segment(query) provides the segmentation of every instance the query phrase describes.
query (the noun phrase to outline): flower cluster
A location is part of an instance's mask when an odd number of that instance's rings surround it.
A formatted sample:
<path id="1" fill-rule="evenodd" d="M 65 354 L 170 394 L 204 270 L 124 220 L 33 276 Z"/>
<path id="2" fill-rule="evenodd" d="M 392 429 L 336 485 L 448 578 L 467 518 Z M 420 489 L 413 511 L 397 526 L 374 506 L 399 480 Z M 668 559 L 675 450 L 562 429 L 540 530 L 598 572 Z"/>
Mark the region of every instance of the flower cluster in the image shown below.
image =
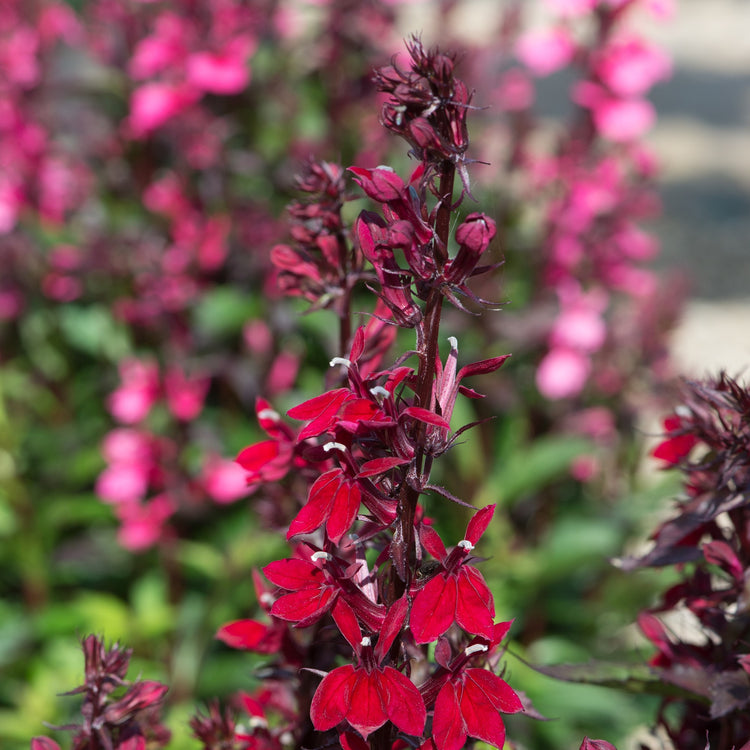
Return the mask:
<path id="1" fill-rule="evenodd" d="M 635 0 L 617 4 L 599 1 L 582 3 L 550 2 L 557 23 L 549 30 L 527 32 L 518 39 L 517 56 L 531 74 L 542 77 L 572 64 L 581 72 L 571 91 L 571 98 L 580 108 L 552 157 L 534 157 L 522 146 L 520 160 L 532 176 L 534 193 L 546 196 L 546 235 L 544 239 L 544 282 L 557 293 L 560 309 L 548 335 L 547 352 L 538 366 L 536 381 L 540 392 L 549 399 L 576 398 L 589 384 L 605 395 L 621 390 L 628 377 L 628 366 L 611 367 L 612 353 L 639 343 L 627 341 L 608 318 L 624 315 L 618 297 L 632 300 L 629 318 L 656 296 L 656 279 L 641 266 L 658 252 L 655 240 L 637 225 L 654 214 L 657 204 L 648 187 L 655 170 L 655 160 L 639 140 L 655 121 L 654 106 L 644 97 L 652 86 L 670 75 L 671 64 L 664 52 L 645 41 L 627 26 L 627 16 L 639 3 Z M 578 42 L 574 35 L 577 25 L 589 17 L 593 27 L 589 42 Z M 651 4 L 650 10 L 658 16 L 669 15 L 666 5 Z"/>
<path id="2" fill-rule="evenodd" d="M 341 287 L 348 268 L 377 278 L 381 325 L 357 327 L 344 354 L 330 360 L 338 375 L 335 386 L 287 411 L 302 427 L 294 431 L 264 400 L 258 403 L 258 418 L 269 439 L 246 447 L 237 457 L 254 489 L 282 479 L 295 467 L 295 478 L 308 477 L 303 504 L 290 520 L 287 532 L 293 556 L 267 564 L 254 584 L 266 618 L 227 622 L 216 635 L 228 645 L 273 657 L 263 669 L 273 685 L 253 695 L 252 747 L 276 748 L 283 737 L 297 746 L 328 745 L 350 749 L 391 748 L 397 742 L 434 750 L 458 750 L 474 739 L 502 748 L 506 737 L 502 715 L 525 710 L 521 698 L 497 672 L 511 622 L 495 623 L 495 604 L 473 553 L 494 515 L 494 504 L 474 512 L 461 539 L 449 549 L 425 512 L 421 498 L 432 495 L 468 505 L 430 480 L 432 465 L 471 424 L 454 431 L 451 422 L 457 396 L 481 397 L 463 382 L 468 377 L 496 372 L 508 358 L 505 354 L 460 367 L 457 340 L 452 337 L 446 359 L 439 357 L 438 340 L 443 299 L 463 308 L 458 295 L 475 299 L 466 281 L 489 268 L 479 264 L 496 231 L 492 219 L 472 212 L 454 230 L 456 250 L 449 253 L 449 232 L 461 199 L 453 200 L 453 178 L 463 164 L 466 87 L 454 77 L 453 57 L 423 47 L 417 38 L 410 40 L 411 72 L 390 67 L 378 72 L 377 81 L 391 96 L 384 108 L 385 125 L 403 135 L 421 161 L 407 183 L 389 168 L 351 168 L 356 181 L 382 212 L 363 211 L 350 232 L 339 223 L 340 171 L 327 163 L 309 169 L 303 184 L 314 183 L 321 208 L 293 206 L 294 237 L 306 254 L 299 274 L 286 267 L 287 286 L 317 304 L 326 290 L 309 282 L 329 278 L 329 288 Z M 414 332 L 417 347 L 386 368 L 382 364 L 392 339 L 378 335 L 385 322 Z M 272 722 L 280 704 L 297 709 Z M 317 217 L 314 235 L 300 218 Z M 428 147 L 418 139 L 430 131 L 435 134 Z M 582 747 L 609 747 L 586 741 Z M 215 713 L 216 733 L 222 719 Z"/>
<path id="3" fill-rule="evenodd" d="M 678 501 L 675 512 L 654 531 L 652 548 L 640 558 L 629 558 L 622 563 L 626 570 L 646 566 L 676 566 L 681 580 L 664 593 L 656 606 L 640 615 L 638 624 L 657 652 L 650 661 L 660 681 L 682 691 L 677 713 L 668 709 L 675 699 L 666 698 L 657 720 L 678 748 L 687 750 L 711 747 L 745 747 L 750 735 L 747 708 L 750 703 L 750 658 L 748 654 L 750 623 L 747 612 L 747 585 L 750 556 L 748 541 L 750 529 L 750 390 L 725 374 L 705 382 L 685 383 L 683 404 L 665 422 L 665 438 L 652 453 L 669 467 L 678 467 L 684 476 L 685 497 Z"/>
<path id="4" fill-rule="evenodd" d="M 75 731 L 71 746 L 71 750 L 90 750 L 97 747 L 106 750 L 141 750 L 146 747 L 159 748 L 167 746 L 171 734 L 161 722 L 160 715 L 161 704 L 168 690 L 167 686 L 156 681 L 140 680 L 129 682 L 126 678 L 132 651 L 116 644 L 107 648 L 101 639 L 92 634 L 82 640 L 85 663 L 85 682 L 65 695 L 84 695 L 81 713 L 84 720 L 81 725 L 71 725 L 57 728 Z M 44 736 L 31 739 L 31 750 L 60 750 L 58 743 Z"/>

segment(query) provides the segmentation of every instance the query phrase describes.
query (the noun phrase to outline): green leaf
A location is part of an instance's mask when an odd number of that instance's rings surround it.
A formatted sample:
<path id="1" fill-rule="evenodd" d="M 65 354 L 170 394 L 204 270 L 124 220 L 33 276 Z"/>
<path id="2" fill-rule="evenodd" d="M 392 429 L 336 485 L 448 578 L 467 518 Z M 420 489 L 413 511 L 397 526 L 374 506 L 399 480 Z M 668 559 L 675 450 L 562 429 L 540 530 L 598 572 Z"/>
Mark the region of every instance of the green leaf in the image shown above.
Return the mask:
<path id="1" fill-rule="evenodd" d="M 481 499 L 478 505 L 495 502 L 507 505 L 513 504 L 518 499 L 541 489 L 560 477 L 567 475 L 572 461 L 577 457 L 592 450 L 592 444 L 586 439 L 567 436 L 552 436 L 538 439 L 517 449 L 507 457 L 498 459 L 495 470 L 488 480 L 482 495 L 492 495 Z"/>
<path id="2" fill-rule="evenodd" d="M 247 320 L 253 317 L 257 311 L 257 301 L 250 295 L 244 294 L 238 289 L 227 287 L 219 287 L 206 293 L 199 301 L 194 311 L 194 318 L 196 326 L 201 334 L 211 337 L 223 337 L 238 334 Z"/>
<path id="3" fill-rule="evenodd" d="M 116 322 L 109 309 L 101 305 L 80 306 L 76 305 L 66 305 L 59 308 L 59 324 L 64 337 L 70 345 L 96 358 L 104 357 L 114 363 L 126 355 L 130 349 L 130 343 L 125 327 Z"/>

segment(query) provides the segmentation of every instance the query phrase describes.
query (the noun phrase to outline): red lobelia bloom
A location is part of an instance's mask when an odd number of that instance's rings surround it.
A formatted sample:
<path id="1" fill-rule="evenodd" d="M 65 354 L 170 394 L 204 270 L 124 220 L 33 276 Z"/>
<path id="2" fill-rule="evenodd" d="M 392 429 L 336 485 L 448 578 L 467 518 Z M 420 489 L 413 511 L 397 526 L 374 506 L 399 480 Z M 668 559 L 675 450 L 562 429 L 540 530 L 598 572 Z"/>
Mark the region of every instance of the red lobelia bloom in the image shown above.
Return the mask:
<path id="1" fill-rule="evenodd" d="M 338 601 L 332 612 L 335 622 L 354 650 L 357 658 L 357 664 L 338 667 L 325 676 L 313 697 L 310 715 L 316 729 L 323 732 L 345 722 L 365 738 L 389 721 L 408 735 L 421 735 L 426 721 L 426 711 L 423 699 L 414 684 L 403 674 L 393 667 L 383 664 L 389 657 L 389 651 L 404 622 L 408 605 L 406 598 L 402 598 L 390 608 L 376 645 L 371 646 L 371 637 L 363 636 L 354 611 L 342 601 Z"/>
<path id="2" fill-rule="evenodd" d="M 414 597 L 410 618 L 410 627 L 417 643 L 430 643 L 446 631 L 454 622 L 468 632 L 481 635 L 489 640 L 493 638 L 494 603 L 492 595 L 481 573 L 471 565 L 471 551 L 487 527 L 494 513 L 495 505 L 490 505 L 478 511 L 468 524 L 465 538 L 449 554 L 435 529 L 424 525 L 420 532 L 422 544 L 428 552 L 440 562 L 442 569 L 419 590 Z"/>

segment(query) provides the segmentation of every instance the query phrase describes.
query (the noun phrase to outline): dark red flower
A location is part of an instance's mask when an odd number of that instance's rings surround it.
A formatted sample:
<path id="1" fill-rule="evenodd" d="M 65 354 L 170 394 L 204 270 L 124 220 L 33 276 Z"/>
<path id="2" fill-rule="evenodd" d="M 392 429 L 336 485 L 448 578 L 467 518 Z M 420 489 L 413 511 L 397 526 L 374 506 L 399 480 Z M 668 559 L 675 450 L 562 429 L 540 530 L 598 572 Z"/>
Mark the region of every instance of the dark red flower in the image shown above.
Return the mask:
<path id="1" fill-rule="evenodd" d="M 357 664 L 338 667 L 326 675 L 316 691 L 312 702 L 310 715 L 316 729 L 324 732 L 345 722 L 365 738 L 389 721 L 408 735 L 421 735 L 426 721 L 426 711 L 422 697 L 413 683 L 397 669 L 383 664 L 388 658 L 390 647 L 400 631 L 406 615 L 408 603 L 405 597 L 392 606 L 385 619 L 378 641 L 373 649 L 370 636 L 363 637 L 354 612 L 340 600 L 332 612 L 337 625 L 357 655 Z"/>
<path id="2" fill-rule="evenodd" d="M 467 632 L 481 635 L 491 641 L 494 633 L 494 603 L 492 595 L 481 573 L 470 564 L 470 553 L 490 522 L 496 506 L 491 505 L 482 509 L 472 518 L 467 527 L 466 537 L 449 553 L 435 530 L 428 526 L 422 526 L 421 533 L 422 544 L 428 552 L 440 562 L 442 569 L 417 591 L 413 601 L 410 618 L 410 627 L 417 643 L 428 643 L 434 641 L 455 622 Z"/>

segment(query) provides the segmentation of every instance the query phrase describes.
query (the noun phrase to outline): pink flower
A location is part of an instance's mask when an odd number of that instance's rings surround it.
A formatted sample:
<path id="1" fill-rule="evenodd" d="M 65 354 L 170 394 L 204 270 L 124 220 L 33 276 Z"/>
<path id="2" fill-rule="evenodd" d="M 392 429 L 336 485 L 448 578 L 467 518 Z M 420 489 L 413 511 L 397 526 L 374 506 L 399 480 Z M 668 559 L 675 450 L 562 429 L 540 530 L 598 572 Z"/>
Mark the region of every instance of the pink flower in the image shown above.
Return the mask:
<path id="1" fill-rule="evenodd" d="M 574 397 L 580 393 L 585 385 L 591 370 L 591 363 L 588 356 L 582 352 L 566 348 L 554 348 L 545 355 L 537 370 L 536 377 L 536 385 L 542 395 L 552 400 Z"/>
<path id="2" fill-rule="evenodd" d="M 137 502 L 145 496 L 148 486 L 148 468 L 138 463 L 115 463 L 108 467 L 98 476 L 95 487 L 96 494 L 106 502 L 117 504 Z"/>
<path id="3" fill-rule="evenodd" d="M 551 348 L 567 348 L 589 353 L 599 350 L 604 343 L 607 331 L 605 323 L 601 315 L 607 304 L 606 294 L 600 290 L 593 290 L 584 294 L 576 284 L 568 287 L 564 286 L 559 289 L 562 311 L 555 322 L 550 335 Z"/>
<path id="4" fill-rule="evenodd" d="M 110 396 L 107 403 L 108 409 L 115 418 L 122 423 L 133 424 L 141 421 L 146 418 L 158 395 L 159 387 L 158 369 L 154 363 L 131 359 L 127 359 L 120 364 L 120 375 L 122 383 Z"/>
<path id="5" fill-rule="evenodd" d="M 15 227 L 23 202 L 23 192 L 21 186 L 13 182 L 6 176 L 0 175 L 0 234 L 4 234 L 9 232 Z"/>
<path id="6" fill-rule="evenodd" d="M 5 320 L 12 320 L 19 316 L 24 306 L 24 301 L 23 297 L 19 291 L 13 289 L 9 290 L 0 290 L 0 321 Z"/>
<path id="7" fill-rule="evenodd" d="M 562 17 L 569 18 L 579 17 L 585 15 L 596 7 L 598 0 L 545 0 L 545 4 L 554 12 Z"/>
<path id="8" fill-rule="evenodd" d="M 162 494 L 143 504 L 127 504 L 118 506 L 117 514 L 121 522 L 121 526 L 118 532 L 118 541 L 124 548 L 134 552 L 144 551 L 157 543 L 163 534 L 163 528 L 166 521 L 175 511 L 175 504 L 166 494 Z"/>
<path id="9" fill-rule="evenodd" d="M 168 68 L 177 66 L 183 61 L 187 53 L 185 41 L 189 31 L 184 20 L 175 14 L 167 12 L 162 14 L 157 20 L 155 33 L 140 40 L 136 46 L 128 67 L 131 77 L 137 80 L 145 79 L 153 76 Z"/>
<path id="10" fill-rule="evenodd" d="M 524 111 L 532 106 L 534 98 L 534 89 L 531 81 L 526 73 L 518 68 L 514 68 L 503 75 L 495 94 L 501 108 L 506 111 Z"/>
<path id="11" fill-rule="evenodd" d="M 656 115 L 652 104 L 646 100 L 640 99 L 627 99 L 623 100 L 606 98 L 597 103 L 593 110 L 593 119 L 597 130 L 604 138 L 617 143 L 633 141 L 644 135 L 654 124 Z"/>
<path id="12" fill-rule="evenodd" d="M 108 463 L 135 464 L 144 462 L 150 457 L 151 453 L 150 441 L 146 434 L 132 428 L 116 428 L 108 433 L 104 439 L 102 446 L 102 455 Z"/>
<path id="13" fill-rule="evenodd" d="M 202 482 L 206 491 L 215 502 L 222 504 L 231 503 L 248 494 L 249 490 L 246 479 L 246 472 L 236 461 L 213 457 L 207 460 L 203 468 L 202 477 Z"/>
<path id="14" fill-rule="evenodd" d="M 134 138 L 142 138 L 147 136 L 185 109 L 197 99 L 197 94 L 191 89 L 183 85 L 160 82 L 149 82 L 137 88 L 131 95 L 129 123 Z"/>
<path id="15" fill-rule="evenodd" d="M 671 73 L 671 62 L 669 56 L 659 48 L 647 44 L 639 38 L 634 37 L 613 42 L 603 50 L 596 62 L 595 69 L 602 82 L 616 95 L 622 97 L 635 97 L 643 95 L 656 83 L 669 77 Z"/>
<path id="16" fill-rule="evenodd" d="M 546 76 L 564 67 L 572 61 L 576 50 L 576 46 L 568 31 L 562 28 L 554 28 L 552 29 L 529 32 L 521 36 L 517 43 L 516 54 L 520 61 L 534 74 L 538 76 Z"/>
<path id="17" fill-rule="evenodd" d="M 167 372 L 164 379 L 165 394 L 168 408 L 177 419 L 184 421 L 190 421 L 194 419 L 201 413 L 210 383 L 210 378 L 203 376 L 187 376 L 179 367 L 173 366 Z"/>
<path id="18" fill-rule="evenodd" d="M 190 84 L 199 89 L 208 93 L 229 95 L 239 93 L 246 88 L 250 80 L 250 69 L 248 65 L 248 60 L 254 45 L 252 39 L 247 36 L 239 36 L 229 42 L 223 50 L 215 53 L 209 52 L 197 52 L 190 55 L 187 61 L 187 78 Z"/>

